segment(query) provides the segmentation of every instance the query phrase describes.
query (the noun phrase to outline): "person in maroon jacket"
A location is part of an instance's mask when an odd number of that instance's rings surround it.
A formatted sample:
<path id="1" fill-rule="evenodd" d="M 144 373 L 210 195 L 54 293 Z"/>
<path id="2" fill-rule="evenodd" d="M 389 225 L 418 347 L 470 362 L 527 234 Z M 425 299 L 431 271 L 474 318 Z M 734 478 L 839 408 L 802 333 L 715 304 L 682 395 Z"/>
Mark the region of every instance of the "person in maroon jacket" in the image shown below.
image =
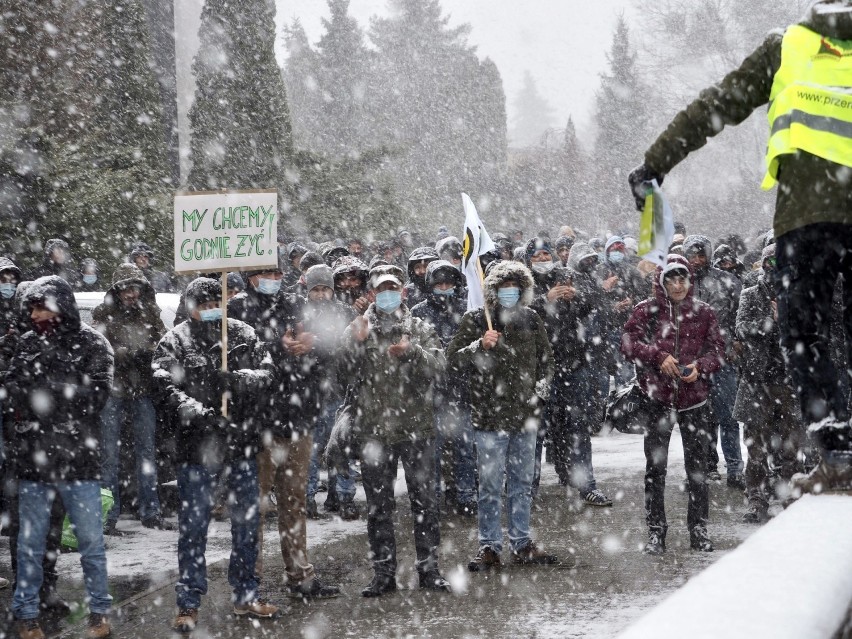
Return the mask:
<path id="1" fill-rule="evenodd" d="M 707 443 L 710 435 L 709 405 L 710 375 L 719 370 L 725 354 L 725 345 L 714 313 L 710 306 L 694 298 L 691 285 L 692 271 L 686 259 L 678 255 L 669 255 L 665 266 L 657 269 L 652 297 L 638 304 L 625 325 L 621 346 L 622 353 L 636 364 L 639 385 L 648 397 L 648 420 L 644 441 L 646 461 L 645 488 L 646 519 L 649 529 L 649 540 L 644 549 L 645 553 L 655 555 L 664 553 L 667 528 L 664 499 L 669 443 L 674 425 L 679 425 L 683 444 L 689 496 L 687 517 L 691 549 L 708 552 L 714 549 L 707 533 L 709 502 L 706 472 Z"/>

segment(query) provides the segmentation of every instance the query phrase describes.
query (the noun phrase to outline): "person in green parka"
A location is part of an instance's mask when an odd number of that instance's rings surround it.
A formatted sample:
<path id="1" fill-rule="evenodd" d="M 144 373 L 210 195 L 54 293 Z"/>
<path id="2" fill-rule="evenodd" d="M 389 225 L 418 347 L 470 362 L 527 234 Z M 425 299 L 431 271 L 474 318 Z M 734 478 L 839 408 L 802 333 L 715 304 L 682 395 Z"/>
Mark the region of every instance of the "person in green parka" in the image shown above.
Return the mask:
<path id="1" fill-rule="evenodd" d="M 534 280 L 528 268 L 519 262 L 500 261 L 490 264 L 484 283 L 485 304 L 491 319 L 490 327 L 485 309 L 475 309 L 466 313 L 456 334 L 447 349 L 449 364 L 469 380 L 479 479 L 478 513 L 479 533 L 479 551 L 467 567 L 474 572 L 500 568 L 503 539 L 501 524 L 501 506 L 504 475 L 508 480 L 507 505 L 508 531 L 513 564 L 557 564 L 557 558 L 537 548 L 530 535 L 531 492 L 534 473 L 536 439 L 540 417 L 553 371 L 553 356 L 544 323 L 537 313 L 528 307 L 534 297 Z"/>

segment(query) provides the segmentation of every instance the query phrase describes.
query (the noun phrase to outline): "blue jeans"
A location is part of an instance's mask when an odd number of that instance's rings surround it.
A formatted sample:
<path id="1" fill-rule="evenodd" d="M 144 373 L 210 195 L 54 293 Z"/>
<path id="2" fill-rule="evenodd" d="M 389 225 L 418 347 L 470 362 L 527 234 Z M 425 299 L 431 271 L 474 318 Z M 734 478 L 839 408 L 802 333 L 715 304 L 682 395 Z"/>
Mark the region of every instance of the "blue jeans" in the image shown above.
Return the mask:
<path id="1" fill-rule="evenodd" d="M 20 524 L 17 549 L 17 582 L 13 600 L 13 611 L 17 619 L 36 619 L 39 615 L 39 593 L 43 580 L 43 559 L 52 503 L 58 493 L 63 503 L 77 538 L 90 611 L 94 613 L 107 614 L 111 607 L 112 598 L 108 591 L 106 557 L 103 536 L 100 485 L 96 480 L 49 483 L 20 480 L 19 485 L 19 512 Z"/>
<path id="2" fill-rule="evenodd" d="M 225 484 L 229 493 L 228 502 L 230 508 L 232 547 L 228 572 L 228 581 L 233 590 L 233 601 L 238 605 L 258 599 L 259 593 L 259 580 L 254 572 L 258 552 L 259 494 L 257 462 L 253 459 L 233 462 L 220 468 L 197 465 L 182 465 L 178 472 L 178 489 L 180 501 L 178 553 L 179 579 L 175 587 L 178 608 L 199 608 L 201 596 L 207 593 L 207 576 L 205 556 L 208 530 L 219 472 L 225 472 Z"/>
<path id="3" fill-rule="evenodd" d="M 475 430 L 479 479 L 478 518 L 480 547 L 489 546 L 499 553 L 502 549 L 502 531 L 501 526 L 502 492 L 504 477 L 508 478 L 507 511 L 509 541 L 513 551 L 521 550 L 531 542 L 530 529 L 531 491 L 535 461 L 536 431 L 527 429 L 519 433 L 495 432 Z"/>
<path id="4" fill-rule="evenodd" d="M 107 515 L 107 525 L 117 522 L 120 512 L 120 487 L 119 474 L 120 464 L 121 432 L 128 412 L 131 418 L 137 486 L 137 499 L 140 518 L 143 520 L 160 515 L 160 505 L 157 490 L 157 469 L 155 449 L 156 415 L 153 403 L 148 396 L 134 399 L 114 397 L 109 397 L 100 417 L 102 433 L 102 458 L 101 463 L 102 485 L 111 490 L 114 500 L 114 505 Z"/>
<path id="5" fill-rule="evenodd" d="M 708 470 L 715 470 L 718 463 L 718 453 L 716 447 L 719 430 L 721 433 L 721 445 L 726 464 L 728 475 L 741 475 L 743 471 L 743 464 L 740 445 L 740 432 L 739 423 L 733 418 L 732 413 L 737 391 L 737 376 L 734 367 L 728 364 L 723 366 L 721 370 L 712 376 L 710 398 L 715 418 L 719 425 L 711 424 L 710 429 L 711 439 L 708 457 Z"/>
<path id="6" fill-rule="evenodd" d="M 327 445 L 335 420 L 336 413 L 342 404 L 342 399 L 328 399 L 324 404 L 322 412 L 316 423 L 312 434 L 313 438 L 313 444 L 310 461 L 307 485 L 307 499 L 314 499 L 319 487 L 319 476 L 323 453 Z M 330 493 L 335 488 L 339 499 L 343 502 L 351 502 L 354 498 L 356 490 L 354 465 L 350 464 L 350 474 L 348 478 L 335 473 L 329 473 L 329 483 L 334 482 L 336 487 L 329 486 Z"/>
<path id="7" fill-rule="evenodd" d="M 440 499 L 442 472 L 442 462 L 451 461 L 455 492 L 455 499 L 458 504 L 472 503 L 476 499 L 474 434 L 469 407 L 442 396 L 436 403 L 434 416 L 436 431 L 436 489 L 437 503 L 440 504 Z M 447 445 L 451 449 L 447 455 L 442 452 Z"/>

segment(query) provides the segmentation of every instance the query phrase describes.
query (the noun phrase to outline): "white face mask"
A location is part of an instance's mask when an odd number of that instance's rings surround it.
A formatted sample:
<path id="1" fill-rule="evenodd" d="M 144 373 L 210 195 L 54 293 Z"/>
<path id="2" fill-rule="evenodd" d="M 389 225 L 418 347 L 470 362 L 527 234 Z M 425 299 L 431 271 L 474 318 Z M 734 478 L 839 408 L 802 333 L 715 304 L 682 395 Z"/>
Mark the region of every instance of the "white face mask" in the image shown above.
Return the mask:
<path id="1" fill-rule="evenodd" d="M 542 274 L 546 274 L 550 272 L 554 268 L 555 264 L 552 260 L 551 262 L 546 262 L 532 263 L 532 269 L 535 273 Z"/>

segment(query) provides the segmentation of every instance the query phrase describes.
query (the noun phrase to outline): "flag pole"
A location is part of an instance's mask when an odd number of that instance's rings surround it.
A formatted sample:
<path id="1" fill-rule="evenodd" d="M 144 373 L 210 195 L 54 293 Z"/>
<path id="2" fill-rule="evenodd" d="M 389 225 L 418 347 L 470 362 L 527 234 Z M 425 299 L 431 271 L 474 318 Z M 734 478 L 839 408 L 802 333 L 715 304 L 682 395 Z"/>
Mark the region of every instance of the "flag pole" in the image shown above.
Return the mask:
<path id="1" fill-rule="evenodd" d="M 483 292 L 485 288 L 484 281 L 485 278 L 480 259 L 480 258 L 477 254 L 476 261 L 476 265 L 477 271 L 479 275 L 483 290 Z M 483 308 L 488 328 L 488 330 L 493 330 L 492 319 L 487 304 L 487 299 L 483 306 Z"/>

